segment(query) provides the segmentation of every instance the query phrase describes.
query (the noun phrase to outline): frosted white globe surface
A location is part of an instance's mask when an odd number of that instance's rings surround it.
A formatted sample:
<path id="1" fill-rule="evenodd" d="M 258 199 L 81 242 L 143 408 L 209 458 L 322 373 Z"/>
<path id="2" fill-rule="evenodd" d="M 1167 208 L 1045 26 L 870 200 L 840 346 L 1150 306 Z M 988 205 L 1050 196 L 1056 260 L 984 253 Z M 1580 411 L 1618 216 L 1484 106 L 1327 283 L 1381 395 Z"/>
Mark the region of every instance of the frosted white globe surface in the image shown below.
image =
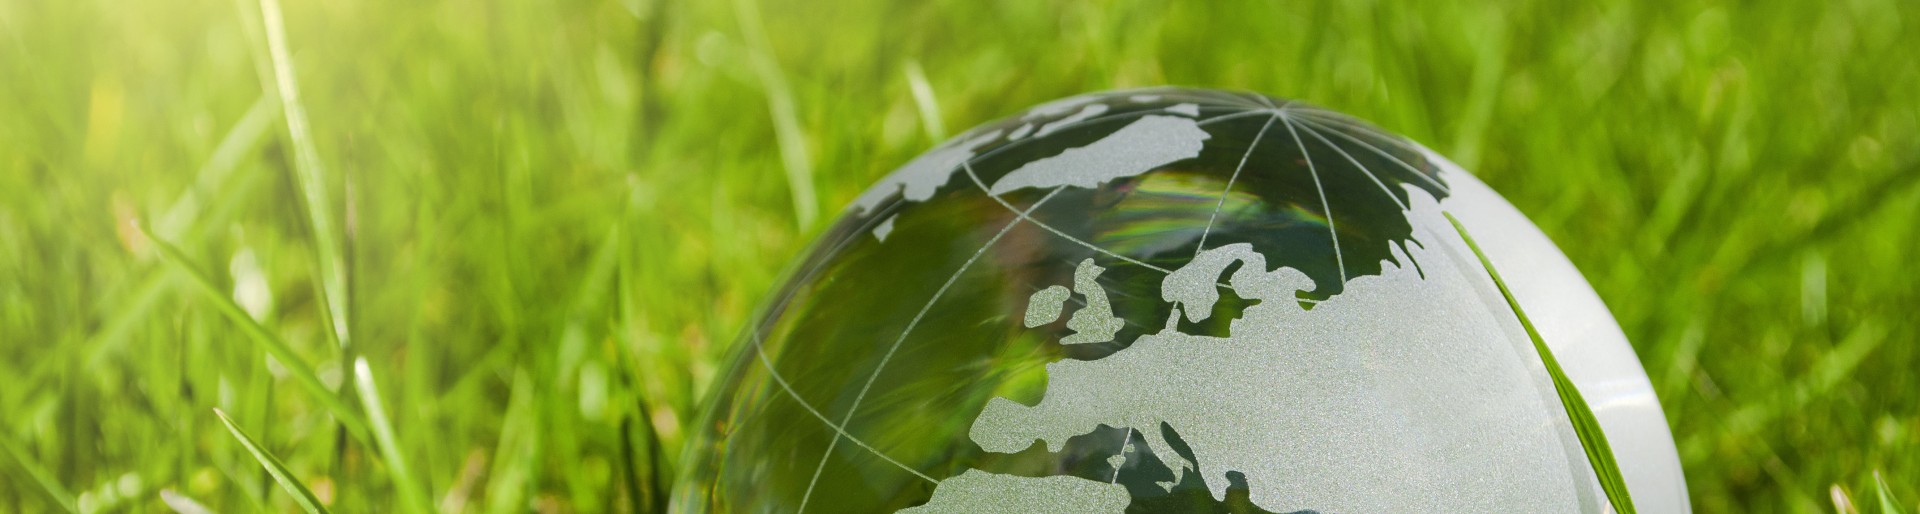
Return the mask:
<path id="1" fill-rule="evenodd" d="M 742 337 L 690 447 L 673 508 L 685 512 L 1611 512 L 1613 502 L 1575 417 L 1521 319 L 1524 313 L 1599 426 L 1637 512 L 1688 512 L 1688 501 L 1674 445 L 1650 381 L 1598 294 L 1546 236 L 1491 189 L 1429 149 L 1350 117 L 1296 102 L 1243 93 L 1163 88 L 1079 95 L 976 128 L 913 160 L 860 196 L 795 266 Z M 1489 269 L 1512 291 L 1510 304 Z"/>

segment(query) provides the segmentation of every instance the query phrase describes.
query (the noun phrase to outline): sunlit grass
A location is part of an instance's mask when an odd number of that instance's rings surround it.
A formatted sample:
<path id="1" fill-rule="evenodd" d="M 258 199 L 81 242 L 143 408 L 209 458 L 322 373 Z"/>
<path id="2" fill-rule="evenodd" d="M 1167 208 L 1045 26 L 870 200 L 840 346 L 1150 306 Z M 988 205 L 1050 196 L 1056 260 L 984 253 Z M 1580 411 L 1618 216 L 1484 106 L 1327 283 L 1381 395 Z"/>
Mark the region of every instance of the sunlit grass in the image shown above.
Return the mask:
<path id="1" fill-rule="evenodd" d="M 1303 100 L 1366 118 L 1454 157 L 1515 203 L 1562 246 L 1614 311 L 1656 384 L 1700 512 L 1814 512 L 1835 510 L 1835 490 L 1913 510 L 1920 474 L 1919 284 L 1911 272 L 1920 206 L 1920 64 L 1920 4 L 1894 0 L 1726 5 L 1704 0 L 1578 4 L 1527 0 L 1480 5 L 1427 2 L 833 2 L 370 2 L 0 0 L 0 511 L 166 510 L 165 491 L 221 512 L 300 508 L 210 409 L 223 409 L 331 510 L 596 511 L 658 506 L 701 396 L 752 310 L 795 256 L 860 189 L 947 134 L 1055 98 L 1088 90 L 1166 84 L 1246 89 Z M 361 386 L 360 358 L 380 389 Z"/>

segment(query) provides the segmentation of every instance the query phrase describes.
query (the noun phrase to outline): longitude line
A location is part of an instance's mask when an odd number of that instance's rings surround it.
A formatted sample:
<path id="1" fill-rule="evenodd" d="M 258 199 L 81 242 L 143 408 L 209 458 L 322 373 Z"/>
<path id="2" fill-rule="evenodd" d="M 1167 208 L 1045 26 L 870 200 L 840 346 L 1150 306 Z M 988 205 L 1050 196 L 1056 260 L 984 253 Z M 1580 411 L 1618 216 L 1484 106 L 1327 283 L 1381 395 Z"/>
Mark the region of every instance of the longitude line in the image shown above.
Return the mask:
<path id="1" fill-rule="evenodd" d="M 1216 207 L 1211 214 L 1196 245 L 1195 252 L 1196 258 L 1204 249 L 1206 240 L 1212 227 L 1216 221 L 1218 215 L 1224 207 L 1224 203 L 1232 191 L 1234 185 L 1251 155 L 1278 115 L 1269 118 L 1250 143 L 1242 158 L 1231 175 L 1217 202 Z"/>
<path id="2" fill-rule="evenodd" d="M 825 464 L 840 437 L 844 437 L 877 456 L 923 479 L 934 481 L 932 478 L 893 459 L 847 432 L 843 426 L 852 416 L 881 370 L 904 339 L 905 333 L 900 337 L 883 357 L 880 366 L 864 385 L 841 424 L 836 424 L 801 397 L 797 393 L 772 364 L 764 352 L 758 327 L 753 327 L 753 340 L 757 357 L 768 370 L 777 383 L 800 405 L 836 432 L 836 438 L 829 444 L 826 454 L 817 466 L 799 510 L 803 512 Z M 1069 235 L 1050 225 L 1031 218 L 1028 214 L 1042 203 L 1050 199 L 1065 187 L 1057 188 L 1025 211 L 1018 210 L 997 195 L 992 195 L 969 166 L 973 161 L 986 158 L 1019 145 L 1027 140 L 1013 142 L 962 162 L 972 181 L 993 199 L 1017 214 L 1019 218 L 1006 226 L 962 266 L 960 271 L 964 271 L 989 247 L 1020 221 L 1029 222 L 1070 241 L 1110 256 L 1164 273 L 1171 273 L 1170 270 L 1107 250 Z M 1235 109 L 1241 111 L 1198 120 L 1197 125 L 1205 125 L 1211 122 L 1243 117 L 1270 111 L 1265 109 L 1248 109 L 1236 106 L 1212 105 L 1200 105 L 1204 109 Z M 1136 111 L 1095 117 L 1068 124 L 1055 130 L 1063 130 L 1089 124 L 1128 116 L 1143 117 L 1156 111 Z M 909 325 L 909 333 L 934 301 L 930 301 Z M 936 293 L 935 300 L 957 279 L 959 271 Z M 1270 127 L 1272 120 L 1262 127 L 1262 135 Z M 1221 287 L 1232 288 L 1226 284 L 1216 284 Z M 1270 101 L 1260 100 L 1270 105 Z M 858 237 L 853 235 L 850 240 Z"/>
<path id="3" fill-rule="evenodd" d="M 1269 108 L 1279 110 L 1282 106 L 1275 105 L 1272 100 L 1264 95 L 1255 93 L 1244 93 L 1242 95 L 1252 97 L 1257 102 L 1264 105 Z"/>
<path id="4" fill-rule="evenodd" d="M 900 467 L 908 472 L 937 483 L 936 480 L 886 455 L 870 445 L 846 432 L 843 427 L 834 423 L 797 393 L 790 384 L 771 362 L 765 352 L 759 322 L 749 327 L 750 340 L 759 360 L 766 366 L 770 374 L 782 389 L 800 405 L 841 436 L 845 436 L 857 445 L 883 459 Z M 854 241 L 863 238 L 868 230 L 883 218 L 876 213 L 854 231 L 834 244 L 825 254 L 830 255 L 836 253 L 842 248 Z M 820 272 L 820 266 L 815 266 L 794 281 L 805 283 Z M 791 300 L 789 296 L 781 299 L 781 305 Z"/>
<path id="5" fill-rule="evenodd" d="M 754 348 L 760 362 L 765 366 L 776 383 L 794 400 L 812 415 L 834 430 L 839 437 L 843 437 L 880 458 L 929 482 L 938 483 L 935 479 L 894 459 L 847 432 L 843 426 L 835 423 L 802 398 L 773 366 L 763 349 L 759 332 L 756 329 L 753 333 Z"/>
<path id="6" fill-rule="evenodd" d="M 1123 458 L 1120 465 L 1116 465 L 1112 476 L 1109 483 L 1111 485 L 1117 483 L 1117 479 L 1122 467 L 1126 464 L 1127 447 L 1130 443 L 1134 432 L 1134 428 L 1128 427 L 1126 432 L 1126 436 L 1123 440 L 1119 455 Z"/>
<path id="7" fill-rule="evenodd" d="M 1403 150 L 1413 150 L 1409 144 L 1386 134 L 1366 121 L 1345 113 L 1336 113 L 1322 109 L 1301 109 L 1297 112 L 1303 116 L 1297 121 L 1310 121 L 1322 127 L 1339 127 L 1366 132 L 1372 136 L 1378 136 L 1393 146 L 1397 146 Z"/>
<path id="8" fill-rule="evenodd" d="M 970 163 L 962 163 L 963 169 L 978 188 L 987 196 L 1003 206 L 1023 220 L 1071 242 L 1094 251 L 1165 274 L 1171 274 L 1172 270 L 1136 259 L 1104 248 L 1068 234 L 1049 224 L 1031 217 L 1014 207 L 1000 196 L 992 193 L 972 169 Z M 1231 290 L 1232 286 L 1225 283 L 1216 282 L 1217 286 Z M 1318 303 L 1311 300 L 1304 300 L 1310 303 Z"/>
<path id="9" fill-rule="evenodd" d="M 1412 148 L 1406 143 L 1395 138 L 1387 137 L 1379 128 L 1364 120 L 1342 113 L 1318 109 L 1301 109 L 1296 113 L 1305 116 L 1302 120 L 1315 122 L 1327 126 L 1347 128 L 1379 136 L 1396 146 L 1411 150 Z"/>
<path id="10" fill-rule="evenodd" d="M 1271 114 L 1273 110 L 1265 109 L 1251 109 L 1231 114 L 1218 115 L 1198 121 L 1195 125 L 1204 126 L 1217 121 L 1222 121 L 1260 114 Z"/>
<path id="11" fill-rule="evenodd" d="M 1404 211 L 1410 209 L 1389 187 L 1368 169 L 1349 154 L 1326 138 L 1320 135 L 1314 127 L 1303 123 L 1299 127 L 1333 149 L 1365 174 L 1395 203 Z"/>
<path id="12" fill-rule="evenodd" d="M 863 385 L 840 423 L 843 427 L 849 423 L 872 386 L 902 343 L 934 305 L 959 278 L 968 269 L 994 244 L 1027 217 L 1023 215 L 1007 224 L 985 243 L 956 270 L 923 306 L 889 348 Z M 828 446 L 813 474 L 798 510 L 803 514 L 826 463 L 831 457 L 840 437 L 836 436 Z M 1051 199 L 1067 186 L 1059 186 L 1027 208 L 1025 212 L 1029 213 Z"/>
<path id="13" fill-rule="evenodd" d="M 1341 282 L 1345 283 L 1347 278 L 1343 257 L 1339 246 L 1337 229 L 1335 225 L 1335 218 L 1325 194 L 1323 185 L 1310 155 L 1299 135 L 1290 116 L 1282 113 L 1282 118 L 1296 142 L 1309 169 L 1322 203 L 1327 222 Z"/>
<path id="14" fill-rule="evenodd" d="M 1297 119 L 1303 122 L 1313 122 L 1327 128 L 1344 128 L 1361 132 L 1380 137 L 1392 145 L 1410 151 L 1415 150 L 1405 142 L 1383 134 L 1380 129 L 1362 120 L 1340 113 L 1315 109 L 1304 109 L 1297 112 L 1303 116 Z"/>
<path id="15" fill-rule="evenodd" d="M 972 168 L 970 163 L 962 163 L 962 168 L 974 184 L 981 189 L 983 193 L 1014 212 L 1022 221 L 1026 221 L 1079 245 L 1115 258 L 1164 273 L 1171 273 L 1171 270 L 1122 255 L 1069 235 L 1046 223 L 1030 218 L 1027 213 L 1021 212 L 1000 196 L 992 193 Z"/>
<path id="16" fill-rule="evenodd" d="M 1449 187 L 1396 156 L 1392 155 L 1376 144 L 1347 134 L 1338 130 L 1329 130 L 1335 135 L 1356 143 L 1369 150 L 1398 164 L 1422 179 L 1446 192 L 1451 192 Z M 1324 124 L 1323 127 L 1330 128 L 1334 120 L 1322 120 L 1311 117 L 1303 117 L 1298 119 L 1303 123 Z M 1345 122 L 1347 127 L 1373 132 L 1374 130 L 1364 126 L 1353 124 L 1353 122 Z M 1388 139 L 1397 146 L 1406 146 L 1402 143 Z M 1310 111 L 1301 111 L 1305 113 Z"/>

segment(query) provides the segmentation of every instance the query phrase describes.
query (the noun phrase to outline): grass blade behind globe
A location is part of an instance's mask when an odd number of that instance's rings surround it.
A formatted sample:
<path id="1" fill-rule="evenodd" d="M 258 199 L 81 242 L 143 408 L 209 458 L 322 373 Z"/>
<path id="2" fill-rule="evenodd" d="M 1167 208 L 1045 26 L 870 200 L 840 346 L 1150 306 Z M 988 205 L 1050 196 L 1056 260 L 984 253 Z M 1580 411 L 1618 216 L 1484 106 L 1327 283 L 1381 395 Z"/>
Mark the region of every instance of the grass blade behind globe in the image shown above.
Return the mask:
<path id="1" fill-rule="evenodd" d="M 1596 476 L 1615 511 L 1622 514 L 1634 514 L 1635 510 L 1624 481 L 1604 433 L 1589 407 L 1560 366 L 1498 272 L 1461 223 L 1450 213 L 1445 213 L 1448 219 L 1482 264 L 1519 320 L 1544 364 Z"/>
<path id="2" fill-rule="evenodd" d="M 922 126 L 930 139 L 930 145 L 937 145 L 947 139 L 946 130 L 936 96 L 919 62 L 915 60 L 908 60 L 905 65 L 908 82 L 922 122 Z"/>
<path id="3" fill-rule="evenodd" d="M 305 511 L 311 514 L 322 514 L 328 511 L 313 493 L 293 476 L 281 461 L 256 442 L 224 412 L 215 407 L 214 412 L 226 428 L 265 469 L 277 483 L 281 485 Z"/>
<path id="4" fill-rule="evenodd" d="M 792 90 L 773 55 L 773 47 L 769 40 L 756 3 L 746 0 L 735 0 L 735 13 L 748 47 L 748 57 L 766 96 L 778 148 L 786 176 L 798 228 L 803 232 L 813 224 L 818 214 L 818 196 L 815 190 L 813 164 L 799 120 Z"/>
<path id="5" fill-rule="evenodd" d="M 369 442 L 364 421 L 318 378 L 310 365 L 296 354 L 287 343 L 248 314 L 197 268 L 193 266 L 179 249 L 154 235 L 146 226 L 140 226 L 143 235 L 159 249 L 163 260 L 179 269 L 191 278 L 190 282 L 210 300 L 216 310 L 236 324 L 256 343 L 282 364 L 301 387 L 338 419 L 351 435 L 362 442 Z"/>
<path id="6" fill-rule="evenodd" d="M 662 513 L 667 511 L 667 502 L 673 474 L 672 467 L 665 459 L 666 451 L 660 435 L 653 424 L 653 407 L 658 399 L 646 387 L 640 359 L 634 352 L 635 345 L 624 340 L 613 346 L 625 403 L 636 408 L 621 416 L 620 432 L 622 461 L 628 476 L 626 482 L 631 505 L 640 513 Z M 619 250 L 614 278 L 617 323 L 622 334 L 641 333 L 643 324 L 640 313 L 646 305 L 645 301 L 635 296 L 646 288 L 635 267 L 638 257 L 633 250 L 640 247 L 631 239 L 633 232 L 623 224 L 614 240 Z M 625 219 L 632 220 L 631 214 L 638 203 L 636 196 L 630 195 Z M 644 442 L 634 440 L 636 430 L 641 432 Z M 644 456 L 635 451 L 645 449 Z"/>
<path id="7" fill-rule="evenodd" d="M 354 361 L 357 390 L 363 406 L 367 409 L 376 443 L 399 490 L 402 502 L 410 512 L 428 513 L 433 511 L 424 488 L 417 479 L 399 444 L 392 425 L 387 416 L 369 365 L 363 357 Z"/>

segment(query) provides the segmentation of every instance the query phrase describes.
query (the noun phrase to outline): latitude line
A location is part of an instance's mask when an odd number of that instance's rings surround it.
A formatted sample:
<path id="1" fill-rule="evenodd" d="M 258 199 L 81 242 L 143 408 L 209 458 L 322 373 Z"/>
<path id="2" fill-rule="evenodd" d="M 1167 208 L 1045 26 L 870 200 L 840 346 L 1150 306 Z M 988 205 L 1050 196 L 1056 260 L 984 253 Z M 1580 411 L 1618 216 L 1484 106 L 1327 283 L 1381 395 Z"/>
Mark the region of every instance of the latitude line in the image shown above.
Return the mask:
<path id="1" fill-rule="evenodd" d="M 1301 113 L 1314 115 L 1324 120 L 1331 121 L 1337 121 L 1353 127 L 1377 130 L 1370 121 L 1348 114 L 1341 112 L 1316 107 L 1314 108 L 1304 109 L 1300 110 Z"/>
<path id="2" fill-rule="evenodd" d="M 1196 245 L 1195 252 L 1195 258 L 1205 249 L 1204 245 L 1212 227 L 1216 221 L 1218 215 L 1224 207 L 1224 203 L 1230 194 L 1234 185 L 1251 155 L 1277 116 L 1273 116 L 1268 119 L 1250 143 L 1248 148 L 1231 175 L 1217 202 L 1216 207 L 1211 214 Z"/>
<path id="3" fill-rule="evenodd" d="M 1257 99 L 1258 94 L 1244 91 L 1208 90 L 1187 93 L 1197 98 L 1205 98 L 1212 103 L 1242 106 L 1246 106 L 1256 109 L 1274 107 L 1270 104 Z"/>
<path id="4" fill-rule="evenodd" d="M 935 479 L 894 459 L 849 433 L 840 425 L 834 423 L 797 393 L 791 385 L 772 363 L 764 350 L 764 342 L 758 321 L 749 328 L 752 346 L 758 358 L 768 370 L 771 376 L 792 399 L 830 428 L 878 457 L 924 479 L 937 483 Z M 864 238 L 866 233 L 880 220 L 886 218 L 875 214 L 847 236 L 834 244 L 825 254 L 832 255 L 854 241 Z M 815 266 L 798 278 L 795 282 L 807 282 L 819 273 L 821 266 Z M 791 301 L 791 294 L 781 299 L 779 304 L 783 305 Z"/>
<path id="5" fill-rule="evenodd" d="M 1444 192 L 1451 193 L 1450 187 L 1414 167 L 1400 158 L 1389 153 L 1374 143 L 1357 138 L 1339 130 L 1328 130 L 1333 134 L 1358 144 L 1376 154 L 1386 158 L 1406 169 L 1427 182 L 1439 188 Z M 1322 124 L 1322 128 L 1333 128 L 1332 124 L 1337 121 L 1350 128 L 1354 128 L 1369 132 L 1374 130 L 1350 121 L 1342 120 L 1336 118 L 1324 120 L 1308 117 L 1298 118 L 1303 123 Z M 1405 144 L 1389 139 L 1394 145 L 1404 147 Z M 1302 114 L 1307 114 L 1311 111 L 1301 111 Z"/>
<path id="6" fill-rule="evenodd" d="M 972 169 L 970 163 L 962 163 L 962 168 L 983 194 L 991 198 L 1023 220 L 1076 244 L 1102 254 L 1165 274 L 1171 274 L 1172 270 L 1117 253 L 1068 234 L 1045 222 L 1029 217 L 1027 212 L 1022 212 L 998 195 L 992 193 Z M 1236 291 L 1231 285 L 1216 281 L 1216 286 Z M 1302 300 L 1312 303 L 1318 303 L 1314 300 Z"/>
<path id="7" fill-rule="evenodd" d="M 943 284 L 915 315 L 883 356 L 858 393 L 840 423 L 843 427 L 850 421 L 872 386 L 900 346 L 934 305 L 959 278 L 967 270 L 990 248 L 1022 221 L 1028 219 L 1026 215 L 1053 198 L 1068 186 L 1063 185 L 1058 187 L 1028 207 L 1021 217 L 1008 223 L 969 257 Z M 840 437 L 836 435 L 825 451 L 810 480 L 797 513 L 803 514 L 826 463 L 831 457 Z"/>
<path id="8" fill-rule="evenodd" d="M 1062 126 L 1054 130 L 1055 133 L 1093 123 L 1112 120 L 1127 116 L 1141 117 L 1161 113 L 1163 110 L 1143 110 L 1108 114 L 1097 116 Z M 1030 136 L 1021 139 L 1010 141 L 1005 144 L 969 158 L 965 162 L 970 163 L 990 157 L 1033 141 L 1044 139 L 1036 136 Z M 1265 111 L 1260 109 L 1243 109 L 1239 113 L 1216 115 L 1205 119 L 1191 118 L 1197 121 L 1196 125 L 1203 126 L 1212 121 L 1242 116 Z"/>
<path id="9" fill-rule="evenodd" d="M 1283 106 L 1275 105 L 1271 99 L 1262 94 L 1242 92 L 1241 96 L 1251 97 L 1257 102 L 1264 105 L 1269 108 L 1278 110 Z"/>
<path id="10" fill-rule="evenodd" d="M 1344 260 L 1338 242 L 1338 236 L 1333 213 L 1324 191 L 1319 175 L 1310 155 L 1299 135 L 1290 117 L 1281 112 L 1282 118 L 1296 142 L 1309 169 L 1322 203 L 1324 212 L 1326 216 L 1333 248 L 1336 258 L 1336 264 L 1340 274 L 1340 282 L 1344 284 L 1347 280 L 1346 270 L 1344 268 Z"/>
<path id="11" fill-rule="evenodd" d="M 805 409 L 835 431 L 836 435 L 811 478 L 800 508 L 803 512 L 820 475 L 840 437 L 845 437 L 869 452 L 919 477 L 937 483 L 934 479 L 891 458 L 846 431 L 844 425 L 853 416 L 869 389 L 908 333 L 903 333 L 882 359 L 881 363 L 863 386 L 841 424 L 837 425 L 798 395 L 771 362 L 765 353 L 757 326 L 753 332 L 756 355 L 782 389 Z M 1016 141 L 968 159 L 962 163 L 971 178 L 988 196 L 1017 214 L 1020 218 L 1005 226 L 967 261 L 945 284 L 909 324 L 906 332 L 910 332 L 931 306 L 983 252 L 1021 221 L 1030 222 L 1068 240 L 1096 251 L 1164 273 L 1171 273 L 1170 270 L 1113 252 L 1066 234 L 1048 224 L 1031 218 L 1028 214 L 1065 188 L 1060 186 L 1024 211 L 1017 209 L 997 195 L 991 194 L 971 168 L 972 163 L 1018 146 L 1035 138 Z M 1273 114 L 1273 109 L 1251 109 L 1228 105 L 1198 105 L 1204 109 L 1236 109 L 1240 112 L 1199 119 L 1195 125 L 1204 125 L 1212 122 L 1264 113 Z M 1158 113 L 1155 109 L 1098 116 L 1061 126 L 1057 131 L 1130 116 L 1137 118 Z M 836 246 L 836 248 L 858 238 L 858 235 L 851 235 Z M 1271 125 L 1272 119 L 1262 129 L 1263 134 Z M 868 224 L 881 218 L 875 214 Z M 1303 302 L 1316 303 L 1310 299 L 1298 299 Z M 1221 287 L 1232 288 L 1226 284 L 1216 284 Z M 817 274 L 817 268 L 807 275 Z M 1129 441 L 1132 432 L 1129 428 Z"/>
<path id="12" fill-rule="evenodd" d="M 1171 270 L 1123 255 L 1079 239 L 1062 231 L 1046 223 L 1030 218 L 1028 212 L 1022 212 L 1015 208 L 1001 196 L 992 193 L 971 167 L 971 163 L 962 163 L 962 169 L 976 186 L 985 194 L 1016 214 L 1020 220 L 1031 223 L 1068 240 L 1095 251 L 1127 262 L 1165 273 L 1171 273 Z"/>
<path id="13" fill-rule="evenodd" d="M 1314 127 L 1302 123 L 1301 128 L 1334 150 L 1369 177 L 1386 195 L 1404 211 L 1410 210 L 1408 206 L 1396 196 L 1389 187 L 1368 169 L 1349 154 L 1318 133 Z"/>
<path id="14" fill-rule="evenodd" d="M 1340 113 L 1321 110 L 1302 110 L 1298 113 L 1305 116 L 1300 121 L 1310 121 L 1329 129 L 1340 128 L 1361 132 L 1385 141 L 1392 146 L 1405 150 L 1412 151 L 1412 147 L 1405 142 L 1381 133 L 1380 129 L 1365 121 Z"/>
<path id="15" fill-rule="evenodd" d="M 801 397 L 774 367 L 761 346 L 761 338 L 757 328 L 753 333 L 754 348 L 759 360 L 767 369 L 771 376 L 784 392 L 811 414 L 836 432 L 839 437 L 843 437 L 885 461 L 937 485 L 938 480 L 927 475 L 896 460 L 849 433 L 840 425 L 836 424 Z"/>
<path id="16" fill-rule="evenodd" d="M 1260 114 L 1272 114 L 1273 109 L 1248 109 L 1237 113 L 1218 115 L 1205 119 L 1197 121 L 1196 126 L 1204 126 L 1211 123 L 1250 116 Z"/>
<path id="17" fill-rule="evenodd" d="M 1415 149 L 1405 141 L 1385 134 L 1377 127 L 1368 122 L 1342 113 L 1315 109 L 1298 111 L 1303 115 L 1308 115 L 1303 121 L 1312 121 L 1325 127 L 1332 128 L 1342 128 L 1364 133 L 1386 141 L 1393 146 L 1410 151 Z"/>
<path id="18" fill-rule="evenodd" d="M 1314 109 L 1304 109 L 1296 112 L 1301 116 L 1300 121 L 1311 121 L 1327 129 L 1341 129 L 1365 134 L 1386 142 L 1397 148 L 1410 151 L 1415 149 L 1403 139 L 1384 132 L 1384 130 L 1364 120 L 1341 113 Z"/>

